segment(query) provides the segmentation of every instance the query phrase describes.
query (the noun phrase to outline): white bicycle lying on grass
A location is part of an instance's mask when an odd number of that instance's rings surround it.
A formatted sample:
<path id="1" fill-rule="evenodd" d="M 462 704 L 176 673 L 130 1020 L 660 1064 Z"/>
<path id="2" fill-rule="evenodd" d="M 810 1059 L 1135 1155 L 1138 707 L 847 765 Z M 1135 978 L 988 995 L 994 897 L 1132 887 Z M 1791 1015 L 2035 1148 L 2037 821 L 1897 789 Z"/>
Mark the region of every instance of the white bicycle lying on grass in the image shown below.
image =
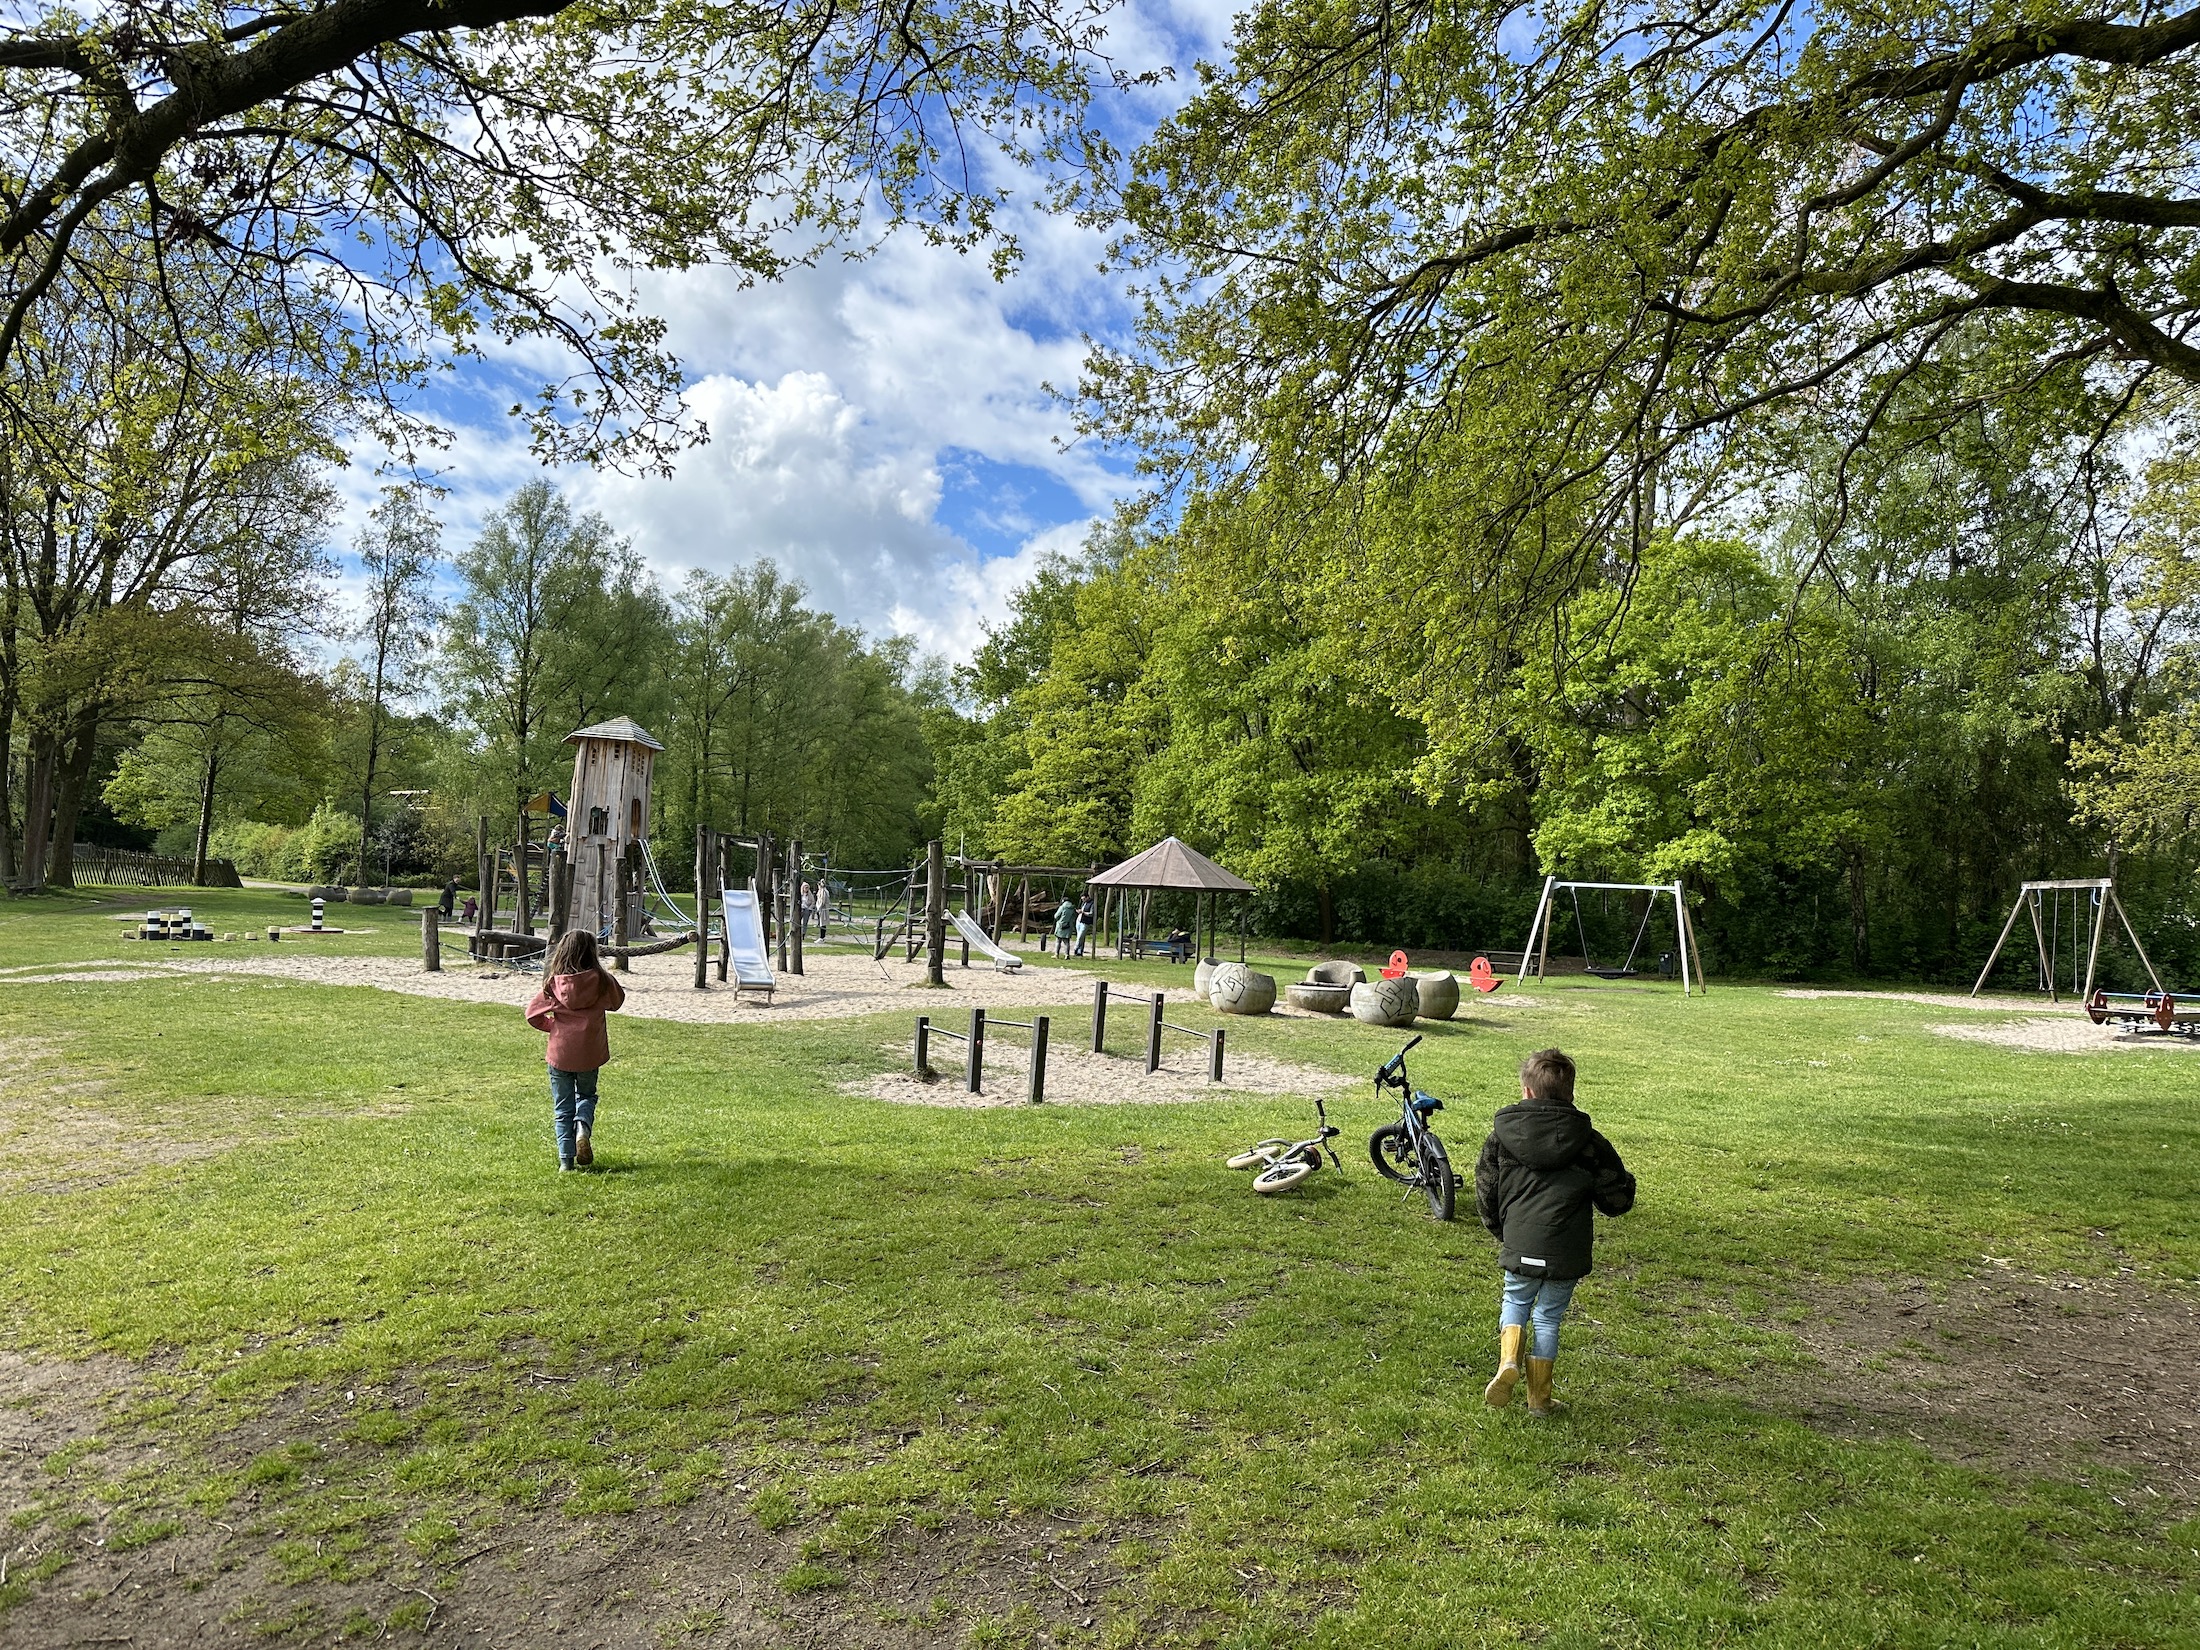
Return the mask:
<path id="1" fill-rule="evenodd" d="M 1342 1132 L 1328 1123 L 1323 1101 L 1318 1097 L 1314 1101 L 1319 1123 L 1318 1135 L 1297 1142 L 1281 1138 L 1266 1139 L 1226 1160 L 1227 1167 L 1234 1170 L 1259 1169 L 1251 1186 L 1256 1194 L 1269 1194 L 1290 1190 L 1304 1181 L 1320 1168 L 1324 1151 L 1341 1174 L 1343 1165 L 1328 1143 Z"/>

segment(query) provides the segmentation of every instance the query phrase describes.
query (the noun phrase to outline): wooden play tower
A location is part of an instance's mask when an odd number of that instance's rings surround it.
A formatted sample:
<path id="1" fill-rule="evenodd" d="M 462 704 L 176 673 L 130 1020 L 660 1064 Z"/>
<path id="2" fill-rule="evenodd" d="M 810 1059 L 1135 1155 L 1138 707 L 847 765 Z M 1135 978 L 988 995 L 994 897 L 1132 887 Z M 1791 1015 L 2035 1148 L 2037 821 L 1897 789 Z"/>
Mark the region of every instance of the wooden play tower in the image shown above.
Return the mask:
<path id="1" fill-rule="evenodd" d="M 613 921 L 618 861 L 633 844 L 647 841 L 650 818 L 650 796 L 654 757 L 665 747 L 631 718 L 620 717 L 572 732 L 565 742 L 577 747 L 568 805 L 567 850 L 573 869 L 572 922 L 604 933 Z"/>

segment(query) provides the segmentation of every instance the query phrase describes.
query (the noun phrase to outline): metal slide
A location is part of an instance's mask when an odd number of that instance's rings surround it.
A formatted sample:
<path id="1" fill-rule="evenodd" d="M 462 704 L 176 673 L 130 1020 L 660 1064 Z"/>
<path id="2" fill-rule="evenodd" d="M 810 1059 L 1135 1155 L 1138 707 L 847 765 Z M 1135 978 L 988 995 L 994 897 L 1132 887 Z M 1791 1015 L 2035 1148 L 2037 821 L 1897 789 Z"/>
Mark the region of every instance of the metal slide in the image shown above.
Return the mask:
<path id="1" fill-rule="evenodd" d="M 753 892 L 726 886 L 723 890 L 722 905 L 725 933 L 729 940 L 729 959 L 738 992 L 759 991 L 769 999 L 776 988 L 776 980 L 762 936 L 757 899 Z"/>
<path id="2" fill-rule="evenodd" d="M 1015 971 L 1021 968 L 1024 958 L 1003 948 L 987 935 L 969 912 L 953 912 L 952 921 L 964 940 L 988 957 L 997 971 Z"/>

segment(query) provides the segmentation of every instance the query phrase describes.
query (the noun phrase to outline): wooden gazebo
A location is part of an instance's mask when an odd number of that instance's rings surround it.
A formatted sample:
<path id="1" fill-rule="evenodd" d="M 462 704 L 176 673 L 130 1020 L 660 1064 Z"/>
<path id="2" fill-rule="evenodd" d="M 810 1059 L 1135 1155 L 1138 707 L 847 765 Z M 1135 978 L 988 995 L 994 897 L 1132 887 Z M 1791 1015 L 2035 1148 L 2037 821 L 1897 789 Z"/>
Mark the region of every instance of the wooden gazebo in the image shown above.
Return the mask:
<path id="1" fill-rule="evenodd" d="M 1136 931 L 1143 942 L 1152 895 L 1156 891 L 1190 892 L 1195 895 L 1195 948 L 1212 960 L 1218 898 L 1221 893 L 1250 894 L 1254 887 L 1172 835 L 1118 865 L 1089 878 L 1088 886 L 1112 897 L 1118 948 L 1124 942 L 1125 897 L 1135 890 L 1140 896 Z M 1207 946 L 1197 945 L 1197 895 L 1207 895 Z M 1104 911 L 1099 925 L 1102 936 L 1108 927 Z"/>

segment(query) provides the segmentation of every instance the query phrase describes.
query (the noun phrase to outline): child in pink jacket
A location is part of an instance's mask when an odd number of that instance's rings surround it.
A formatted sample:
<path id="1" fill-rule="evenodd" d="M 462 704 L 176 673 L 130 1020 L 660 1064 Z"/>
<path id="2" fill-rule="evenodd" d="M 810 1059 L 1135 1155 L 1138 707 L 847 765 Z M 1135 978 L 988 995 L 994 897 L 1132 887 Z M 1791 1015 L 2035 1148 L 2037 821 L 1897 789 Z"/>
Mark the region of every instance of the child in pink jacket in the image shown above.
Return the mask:
<path id="1" fill-rule="evenodd" d="M 551 949 L 545 963 L 545 984 L 526 1005 L 527 1023 L 549 1034 L 547 1058 L 554 1109 L 556 1142 L 561 1172 L 593 1164 L 591 1136 L 598 1096 L 598 1070 L 609 1058 L 605 1013 L 623 1006 L 623 987 L 601 964 L 596 935 L 582 929 L 568 932 Z"/>

